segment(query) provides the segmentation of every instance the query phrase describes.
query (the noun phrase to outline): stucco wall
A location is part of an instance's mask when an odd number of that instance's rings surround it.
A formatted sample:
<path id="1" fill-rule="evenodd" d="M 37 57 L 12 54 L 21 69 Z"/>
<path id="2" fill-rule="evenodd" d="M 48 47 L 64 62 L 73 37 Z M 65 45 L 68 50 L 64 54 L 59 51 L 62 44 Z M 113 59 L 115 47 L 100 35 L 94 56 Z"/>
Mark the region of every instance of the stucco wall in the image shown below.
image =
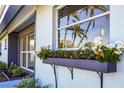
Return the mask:
<path id="1" fill-rule="evenodd" d="M 2 45 L 2 49 L 1 53 L 2 53 L 0 57 L 0 61 L 1 61 L 7 64 L 8 60 L 8 35 L 4 36 L 0 41 L 0 42 Z M 5 49 L 5 41 L 7 38 L 7 49 Z"/>
<path id="2" fill-rule="evenodd" d="M 52 30 L 53 32 L 52 27 L 53 27 L 52 24 L 52 16 L 53 18 L 52 11 L 52 6 L 37 6 L 36 17 L 36 48 L 37 52 L 39 50 L 41 46 L 51 45 L 52 43 Z M 54 84 L 54 78 L 52 68 L 48 65 L 42 64 L 42 61 L 38 58 L 36 58 L 36 62 L 35 69 L 36 69 L 35 74 L 36 78 L 40 79 L 41 83 L 44 84 Z"/>
<path id="3" fill-rule="evenodd" d="M 93 72 L 84 70 L 74 69 L 74 80 L 71 80 L 71 78 L 69 70 L 65 67 L 63 67 L 57 66 L 57 73 L 58 83 L 58 87 L 84 87 L 82 88 L 88 87 L 86 88 L 93 87 L 100 87 L 100 79 L 96 72 Z M 41 46 L 45 46 L 50 45 L 52 46 L 52 42 L 53 24 L 53 15 L 52 6 L 39 6 L 37 7 L 36 18 L 36 48 L 37 52 L 39 50 Z M 110 39 L 112 43 L 115 40 L 122 40 L 124 39 L 123 34 L 124 36 L 124 30 L 123 32 L 124 24 L 123 19 L 124 15 L 124 11 L 122 11 L 124 8 L 124 6 L 111 6 L 110 26 Z M 124 57 L 122 57 L 122 59 L 120 63 L 118 63 L 117 68 L 117 72 L 115 73 L 108 74 L 104 74 L 103 88 L 104 87 L 124 87 L 124 82 L 123 84 L 124 78 Z M 52 67 L 50 65 L 44 64 L 41 62 L 43 61 L 38 58 L 36 58 L 36 63 L 35 67 L 36 69 L 35 74 L 36 78 L 40 79 L 41 83 L 41 84 L 45 85 L 46 84 L 52 84 L 54 88 L 54 76 Z"/>

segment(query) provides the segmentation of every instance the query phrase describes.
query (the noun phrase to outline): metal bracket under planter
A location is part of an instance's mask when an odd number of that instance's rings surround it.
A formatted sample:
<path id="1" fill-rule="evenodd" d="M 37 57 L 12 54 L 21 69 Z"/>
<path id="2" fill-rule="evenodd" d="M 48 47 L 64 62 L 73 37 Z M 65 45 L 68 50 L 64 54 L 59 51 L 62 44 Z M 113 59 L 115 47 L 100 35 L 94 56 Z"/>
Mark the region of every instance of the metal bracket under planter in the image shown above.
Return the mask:
<path id="1" fill-rule="evenodd" d="M 98 62 L 95 60 L 80 59 L 72 59 L 58 58 L 46 58 L 48 59 L 44 59 L 43 62 L 44 63 L 52 65 L 53 69 L 54 69 L 54 73 L 55 77 L 56 89 L 58 86 L 57 78 L 56 74 L 56 70 L 55 65 L 62 66 L 64 66 L 68 68 L 71 73 L 71 77 L 73 81 L 73 68 L 82 69 L 92 71 L 98 72 L 96 73 L 98 74 L 100 78 L 100 84 L 102 89 L 103 87 L 103 73 L 109 73 L 116 72 L 116 64 L 109 63 L 105 62 Z M 99 73 L 100 71 L 101 73 L 101 74 Z"/>

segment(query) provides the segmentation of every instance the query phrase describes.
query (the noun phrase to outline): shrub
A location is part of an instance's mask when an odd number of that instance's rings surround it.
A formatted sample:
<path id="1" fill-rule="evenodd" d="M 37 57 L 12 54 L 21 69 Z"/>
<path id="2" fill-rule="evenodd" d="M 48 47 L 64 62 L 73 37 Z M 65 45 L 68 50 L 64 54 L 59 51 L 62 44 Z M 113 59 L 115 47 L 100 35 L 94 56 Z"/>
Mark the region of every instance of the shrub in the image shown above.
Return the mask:
<path id="1" fill-rule="evenodd" d="M 22 73 L 24 73 L 22 69 L 14 64 L 11 64 L 8 70 L 10 77 L 18 77 L 22 75 L 24 74 Z"/>
<path id="2" fill-rule="evenodd" d="M 28 78 L 26 79 L 25 79 L 20 82 L 18 82 L 20 83 L 16 85 L 16 88 L 40 88 L 42 87 L 38 84 L 38 79 L 36 80 L 32 78 Z M 48 85 L 44 86 L 41 88 L 47 88 L 50 86 Z"/>
<path id="3" fill-rule="evenodd" d="M 11 76 L 13 77 L 17 77 L 22 75 L 23 73 L 23 72 L 21 68 L 19 68 L 11 70 Z"/>
<path id="4" fill-rule="evenodd" d="M 0 62 L 0 70 L 5 70 L 6 68 L 6 64 L 1 61 Z"/>

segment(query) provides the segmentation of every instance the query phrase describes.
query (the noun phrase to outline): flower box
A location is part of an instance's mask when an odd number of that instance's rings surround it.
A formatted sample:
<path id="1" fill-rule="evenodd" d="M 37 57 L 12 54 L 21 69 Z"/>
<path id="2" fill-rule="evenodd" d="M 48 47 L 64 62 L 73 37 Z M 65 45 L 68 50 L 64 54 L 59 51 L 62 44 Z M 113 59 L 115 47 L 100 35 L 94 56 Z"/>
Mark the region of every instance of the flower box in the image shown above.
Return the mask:
<path id="1" fill-rule="evenodd" d="M 43 62 L 43 63 L 56 65 L 61 66 L 63 66 L 75 68 L 87 70 L 98 72 L 107 73 L 116 72 L 116 63 L 112 64 L 114 63 L 100 62 L 99 62 L 95 60 L 81 59 L 73 59 L 59 58 L 46 58 L 48 59 L 44 59 Z"/>

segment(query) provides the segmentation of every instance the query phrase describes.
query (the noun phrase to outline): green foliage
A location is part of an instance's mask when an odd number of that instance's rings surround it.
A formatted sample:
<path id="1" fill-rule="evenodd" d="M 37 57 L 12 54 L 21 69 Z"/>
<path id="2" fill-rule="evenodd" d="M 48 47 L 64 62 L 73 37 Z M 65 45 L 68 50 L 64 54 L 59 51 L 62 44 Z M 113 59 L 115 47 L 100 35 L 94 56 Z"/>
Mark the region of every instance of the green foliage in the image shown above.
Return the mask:
<path id="1" fill-rule="evenodd" d="M 11 64 L 8 70 L 10 76 L 13 77 L 18 77 L 22 75 L 23 75 L 24 72 L 23 71 L 21 68 L 13 64 Z"/>
<path id="2" fill-rule="evenodd" d="M 95 55 L 96 56 L 93 50 L 89 48 L 87 48 L 83 51 L 83 55 L 84 55 L 86 59 L 95 59 Z"/>
<path id="3" fill-rule="evenodd" d="M 99 48 L 94 51 L 91 47 L 92 46 L 94 46 L 93 43 L 87 43 L 85 46 L 86 48 L 82 50 L 81 49 L 77 50 L 67 51 L 69 50 L 57 50 L 57 51 L 44 48 L 42 48 L 42 50 L 36 55 L 41 59 L 45 59 L 49 57 L 52 58 L 61 58 L 76 59 L 91 59 L 96 60 L 100 62 L 108 62 L 115 63 L 119 61 L 120 61 L 120 54 L 115 53 L 116 49 L 117 48 L 109 48 L 105 46 L 103 46 L 97 47 Z"/>
<path id="4" fill-rule="evenodd" d="M 38 86 L 38 80 L 33 79 L 31 78 L 27 78 L 29 79 L 25 79 L 21 81 L 18 85 L 15 86 L 18 88 L 40 88 L 40 86 Z"/>
<path id="5" fill-rule="evenodd" d="M 68 50 L 70 51 L 65 50 L 61 50 L 53 51 L 55 50 L 52 51 L 48 49 L 49 50 L 45 49 L 43 49 L 36 55 L 41 59 L 45 59 L 49 57 L 54 58 L 63 58 L 76 59 L 84 59 L 85 58 L 90 59 L 94 59 L 95 58 L 95 54 L 94 54 L 93 50 L 89 49 L 83 50 L 76 50 L 72 51 Z M 44 51 L 48 51 L 50 52 L 45 52 L 44 54 Z"/>
<path id="6" fill-rule="evenodd" d="M 115 63 L 120 61 L 120 55 L 119 55 L 114 52 L 115 50 L 115 48 L 111 48 L 103 47 L 100 49 L 103 51 L 104 57 L 102 57 L 98 55 L 96 55 L 96 60 L 100 62 L 108 62 Z"/>
<path id="7" fill-rule="evenodd" d="M 92 48 L 94 45 L 94 43 L 92 42 L 89 42 L 85 43 L 84 47 L 88 48 Z"/>
<path id="8" fill-rule="evenodd" d="M 0 62 L 0 70 L 5 70 L 6 68 L 6 64 L 1 61 Z"/>
<path id="9" fill-rule="evenodd" d="M 28 78 L 26 79 L 25 79 L 20 82 L 18 82 L 20 83 L 16 85 L 16 88 L 40 88 L 42 87 L 38 84 L 38 80 L 36 80 L 32 78 Z M 48 85 L 44 86 L 41 88 L 48 88 L 50 86 Z"/>
<path id="10" fill-rule="evenodd" d="M 41 47 L 41 51 L 43 51 L 39 53 L 36 55 L 40 58 L 46 59 L 47 56 L 51 54 L 51 50 L 44 47 Z"/>

